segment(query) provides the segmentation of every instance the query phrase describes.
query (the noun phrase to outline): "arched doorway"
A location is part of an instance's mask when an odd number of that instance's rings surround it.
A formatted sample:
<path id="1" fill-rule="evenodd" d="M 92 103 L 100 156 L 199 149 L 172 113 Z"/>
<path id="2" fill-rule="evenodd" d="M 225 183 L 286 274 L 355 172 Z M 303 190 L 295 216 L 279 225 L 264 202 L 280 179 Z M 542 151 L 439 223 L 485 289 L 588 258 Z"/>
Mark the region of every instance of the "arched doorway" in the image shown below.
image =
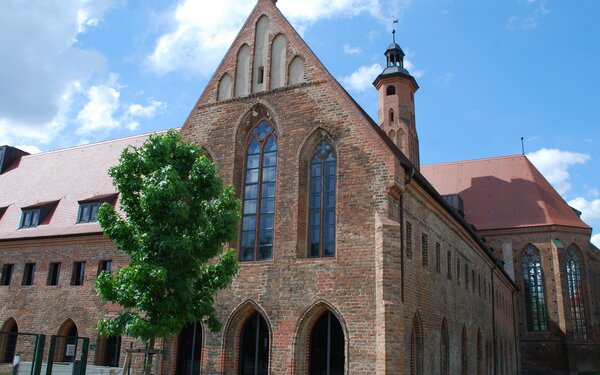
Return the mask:
<path id="1" fill-rule="evenodd" d="M 268 370 L 269 354 L 269 335 L 267 323 L 260 313 L 256 312 L 246 320 L 240 339 L 240 348 L 239 371 L 240 375 L 266 375 Z"/>
<path id="2" fill-rule="evenodd" d="M 3 334 L 0 335 L 0 357 L 1 363 L 12 363 L 14 358 L 17 343 L 18 335 L 18 326 L 16 322 L 12 317 L 6 321 L 1 330 L 0 330 Z"/>
<path id="3" fill-rule="evenodd" d="M 200 322 L 195 322 L 185 326 L 180 333 L 178 341 L 178 350 L 176 370 L 176 375 L 199 375 L 200 373 L 202 342 L 202 328 Z"/>
<path id="4" fill-rule="evenodd" d="M 63 324 L 59 330 L 57 336 L 55 356 L 55 362 L 74 362 L 76 358 L 78 335 L 78 330 L 76 324 L 71 319 L 67 319 Z"/>
<path id="5" fill-rule="evenodd" d="M 310 375 L 344 375 L 345 357 L 344 349 L 345 347 L 345 339 L 341 324 L 334 314 L 327 309 L 316 321 L 312 329 L 310 337 L 309 359 Z"/>

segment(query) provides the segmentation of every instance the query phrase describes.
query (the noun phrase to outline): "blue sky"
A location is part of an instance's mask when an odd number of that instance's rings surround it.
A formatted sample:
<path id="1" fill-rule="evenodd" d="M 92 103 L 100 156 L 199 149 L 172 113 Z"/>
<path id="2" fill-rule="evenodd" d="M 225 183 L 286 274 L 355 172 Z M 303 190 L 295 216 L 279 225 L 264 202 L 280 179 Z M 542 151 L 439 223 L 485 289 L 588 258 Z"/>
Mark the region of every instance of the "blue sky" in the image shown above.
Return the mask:
<path id="1" fill-rule="evenodd" d="M 278 6 L 300 32 L 323 63 L 372 117 L 376 117 L 377 99 L 371 83 L 383 68 L 385 47 L 391 42 L 391 20 L 398 17 L 397 40 L 407 54 L 407 66 L 421 87 L 415 97 L 422 164 L 516 154 L 521 152 L 520 138 L 524 136 L 526 153 L 569 203 L 583 212 L 584 221 L 600 229 L 600 101 L 596 90 L 600 83 L 599 69 L 600 2 L 592 0 L 571 2 L 544 0 L 302 0 L 278 0 Z M 0 144 L 16 145 L 34 152 L 61 148 L 181 125 L 256 1 L 224 0 L 215 3 L 204 0 L 163 0 L 148 2 L 120 0 L 68 0 L 62 1 L 6 0 L 0 13 L 0 45 L 2 57 L 0 80 Z"/>

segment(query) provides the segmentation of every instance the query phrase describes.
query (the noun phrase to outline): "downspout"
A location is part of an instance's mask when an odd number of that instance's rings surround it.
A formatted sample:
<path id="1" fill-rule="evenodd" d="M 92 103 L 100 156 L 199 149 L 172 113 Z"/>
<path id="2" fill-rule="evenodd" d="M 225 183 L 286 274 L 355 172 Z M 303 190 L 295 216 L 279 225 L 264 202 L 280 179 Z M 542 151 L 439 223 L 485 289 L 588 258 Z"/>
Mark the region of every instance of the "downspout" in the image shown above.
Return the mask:
<path id="1" fill-rule="evenodd" d="M 496 326 L 495 307 L 496 309 L 495 300 L 495 289 L 494 274 L 494 270 L 498 267 L 495 263 L 491 271 L 491 290 L 492 312 L 492 317 L 493 323 L 492 328 L 493 344 L 492 342 L 493 350 L 493 373 L 497 375 L 497 369 L 498 365 L 497 360 L 497 343 L 496 330 Z"/>
<path id="2" fill-rule="evenodd" d="M 514 354 L 515 354 L 514 358 L 518 375 L 520 374 L 520 358 L 519 341 L 518 336 L 517 323 L 515 311 L 515 293 L 514 290 L 512 294 L 511 292 L 512 298 L 512 304 L 513 308 L 512 310 L 513 322 L 514 342 L 515 340 Z"/>
<path id="3" fill-rule="evenodd" d="M 404 232 L 404 207 L 403 203 L 404 199 L 404 194 L 400 194 L 399 203 L 400 208 L 399 211 L 400 231 L 401 231 L 400 235 L 401 243 L 401 257 L 400 261 L 401 271 L 401 301 L 404 302 L 404 292 L 405 288 L 404 281 L 404 253 L 405 249 Z"/>

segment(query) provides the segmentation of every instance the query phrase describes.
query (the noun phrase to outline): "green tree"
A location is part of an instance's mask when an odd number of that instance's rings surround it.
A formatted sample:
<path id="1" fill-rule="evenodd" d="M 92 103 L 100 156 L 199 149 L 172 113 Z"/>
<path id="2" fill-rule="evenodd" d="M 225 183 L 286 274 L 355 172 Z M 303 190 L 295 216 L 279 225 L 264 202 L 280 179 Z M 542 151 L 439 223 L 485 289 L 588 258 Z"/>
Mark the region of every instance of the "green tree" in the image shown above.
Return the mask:
<path id="1" fill-rule="evenodd" d="M 98 220 L 105 233 L 116 245 L 118 250 L 130 256 L 130 264 L 113 274 L 102 272 L 96 280 L 96 288 L 102 299 L 119 304 L 123 309 L 117 317 L 101 319 L 96 325 L 100 334 L 110 336 L 126 335 L 144 340 L 152 350 L 156 339 L 177 335 L 185 324 L 203 320 L 212 331 L 221 329 L 213 304 L 218 291 L 229 286 L 238 271 L 236 252 L 231 249 L 226 250 L 224 244 L 233 240 L 240 217 L 240 202 L 235 198 L 232 186 L 224 186 L 212 163 L 198 146 L 183 142 L 177 132 L 171 131 L 161 135 L 151 135 L 141 147 L 124 149 L 118 164 L 108 171 L 120 195 L 120 204 L 125 217 L 120 216 L 111 205 L 103 204 L 98 213 Z M 152 365 L 151 354 L 148 362 Z"/>

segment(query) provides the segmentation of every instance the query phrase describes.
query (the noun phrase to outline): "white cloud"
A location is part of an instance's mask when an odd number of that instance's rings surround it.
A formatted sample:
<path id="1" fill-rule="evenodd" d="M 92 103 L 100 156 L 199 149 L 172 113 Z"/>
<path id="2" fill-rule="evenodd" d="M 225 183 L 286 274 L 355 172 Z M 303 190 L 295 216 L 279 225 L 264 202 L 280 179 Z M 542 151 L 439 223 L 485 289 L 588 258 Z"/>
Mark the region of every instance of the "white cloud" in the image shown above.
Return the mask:
<path id="1" fill-rule="evenodd" d="M 88 135 L 94 133 L 104 134 L 118 128 L 124 127 L 130 130 L 135 130 L 140 126 L 137 120 L 142 118 L 147 119 L 153 118 L 158 112 L 166 107 L 164 103 L 156 100 L 152 100 L 149 105 L 145 106 L 137 103 L 122 105 L 120 101 L 120 86 L 118 82 L 118 76 L 115 74 L 110 74 L 107 82 L 101 85 L 92 86 L 87 90 L 86 94 L 88 101 L 78 113 L 76 120 L 79 125 L 77 132 L 78 135 Z"/>
<path id="2" fill-rule="evenodd" d="M 341 83 L 349 90 L 363 92 L 372 87 L 372 83 L 378 75 L 382 72 L 384 68 L 379 64 L 374 64 L 370 66 L 362 66 L 348 76 L 342 77 L 340 79 Z"/>
<path id="3" fill-rule="evenodd" d="M 170 21 L 170 30 L 158 38 L 153 51 L 148 57 L 147 61 L 151 69 L 160 74 L 177 71 L 208 76 L 212 73 L 236 35 L 254 5 L 255 1 L 222 0 L 213 2 L 198 0 L 180 0 L 179 4 L 166 16 Z M 285 16 L 301 31 L 316 21 L 342 17 L 351 17 L 364 13 L 370 14 L 382 22 L 389 23 L 390 15 L 399 16 L 412 0 L 281 0 L 276 3 Z"/>
<path id="4" fill-rule="evenodd" d="M 360 47 L 356 46 L 351 46 L 347 44 L 346 44 L 343 46 L 343 50 L 345 54 L 352 55 L 356 55 L 361 53 L 362 51 L 362 49 Z"/>
<path id="5" fill-rule="evenodd" d="M 564 151 L 557 149 L 550 149 L 542 148 L 540 150 L 527 154 L 528 158 L 562 196 L 571 188 L 569 168 L 578 164 L 584 164 L 592 158 L 587 154 Z"/>
<path id="6" fill-rule="evenodd" d="M 596 247 L 600 248 L 600 234 L 596 234 L 591 237 L 591 241 Z"/>
<path id="7" fill-rule="evenodd" d="M 587 223 L 590 223 L 596 220 L 600 219 L 600 199 L 588 200 L 582 197 L 578 197 L 569 201 L 568 204 L 574 208 L 582 212 L 582 220 Z"/>
<path id="8" fill-rule="evenodd" d="M 510 30 L 514 30 L 518 29 L 523 30 L 528 30 L 537 28 L 541 18 L 550 12 L 546 5 L 546 0 L 526 0 L 524 9 L 522 11 L 523 14 L 518 16 L 516 14 L 508 18 L 507 27 Z"/>
<path id="9" fill-rule="evenodd" d="M 104 56 L 94 51 L 84 50 L 76 46 L 77 37 L 82 32 L 98 24 L 106 10 L 113 6 L 113 0 L 15 1 L 9 0 L 3 3 L 0 15 L 0 50 L 5 51 L 2 56 L 2 69 L 0 69 L 0 81 L 2 85 L 0 92 L 0 143 L 21 144 L 47 144 L 53 141 L 64 127 L 74 96 L 82 85 L 94 74 L 104 69 Z"/>
<path id="10" fill-rule="evenodd" d="M 88 101 L 78 114 L 76 120 L 80 125 L 77 130 L 77 134 L 85 134 L 95 132 L 99 130 L 111 130 L 119 127 L 120 123 L 113 116 L 120 106 L 119 100 L 120 94 L 116 85 L 116 75 L 111 75 L 108 82 L 104 85 L 92 86 L 88 89 L 86 94 Z"/>
<path id="11" fill-rule="evenodd" d="M 453 73 L 446 73 L 436 79 L 435 82 L 444 86 L 448 86 L 453 80 L 455 76 Z"/>
<path id="12" fill-rule="evenodd" d="M 404 67 L 413 77 L 417 78 L 421 78 L 425 73 L 425 71 L 417 69 L 411 60 L 405 57 L 404 60 Z"/>
<path id="13" fill-rule="evenodd" d="M 148 106 L 144 106 L 139 104 L 132 104 L 129 106 L 127 111 L 129 115 L 136 117 L 149 118 L 154 117 L 159 110 L 164 109 L 165 105 L 164 103 L 156 100 L 152 100 Z"/>

